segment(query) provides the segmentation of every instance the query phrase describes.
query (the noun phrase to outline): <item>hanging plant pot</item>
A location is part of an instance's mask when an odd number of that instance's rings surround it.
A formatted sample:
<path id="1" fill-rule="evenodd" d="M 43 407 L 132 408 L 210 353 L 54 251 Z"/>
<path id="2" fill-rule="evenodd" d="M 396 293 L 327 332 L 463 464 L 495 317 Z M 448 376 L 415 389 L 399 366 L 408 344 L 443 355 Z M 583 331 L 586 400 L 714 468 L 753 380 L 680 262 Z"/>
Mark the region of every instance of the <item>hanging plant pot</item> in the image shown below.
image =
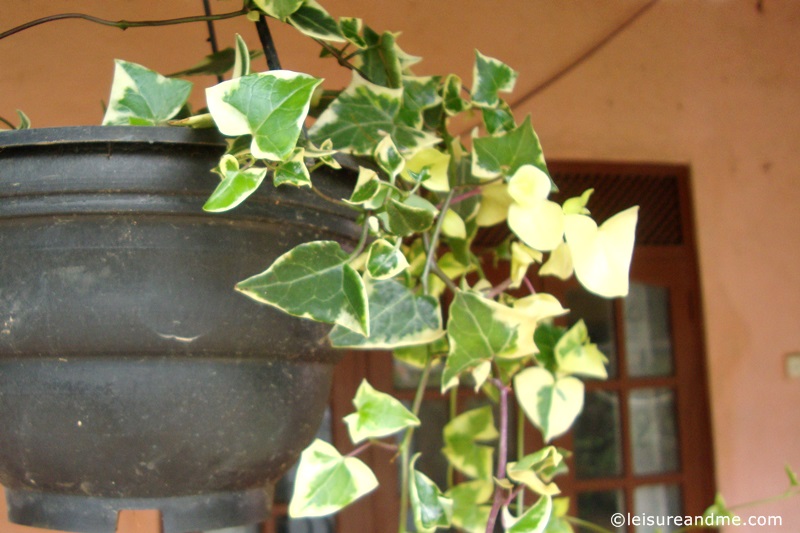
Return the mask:
<path id="1" fill-rule="evenodd" d="M 303 242 L 317 239 L 350 240 L 355 229 L 346 211 L 338 211 L 306 191 L 285 187 L 278 191 L 267 184 L 238 209 L 224 214 L 205 214 L 200 208 L 218 181 L 211 170 L 224 149 L 219 136 L 185 129 L 118 127 L 81 127 L 0 133 L 0 481 L 6 487 L 10 521 L 25 525 L 86 532 L 113 532 L 120 509 L 161 509 L 165 533 L 219 528 L 261 521 L 267 516 L 273 486 L 314 435 L 327 403 L 333 367 L 340 355 L 327 345 L 327 327 L 260 305 L 232 290 L 236 282 L 263 270 L 282 253 Z M 348 183 L 332 173 L 314 175 L 315 183 L 335 198 L 350 195 Z"/>

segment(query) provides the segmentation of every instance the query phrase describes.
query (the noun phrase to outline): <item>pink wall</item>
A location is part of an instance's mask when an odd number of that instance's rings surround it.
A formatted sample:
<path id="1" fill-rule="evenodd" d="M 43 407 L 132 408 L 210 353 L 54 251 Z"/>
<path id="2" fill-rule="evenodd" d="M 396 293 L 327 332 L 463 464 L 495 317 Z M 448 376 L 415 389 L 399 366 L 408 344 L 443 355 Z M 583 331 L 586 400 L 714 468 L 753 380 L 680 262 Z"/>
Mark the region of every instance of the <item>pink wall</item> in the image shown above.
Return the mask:
<path id="1" fill-rule="evenodd" d="M 756 11 L 756 0 L 663 0 L 604 49 L 559 82 L 518 108 L 520 114 L 529 112 L 550 158 L 682 163 L 691 165 L 705 313 L 718 487 L 731 504 L 779 493 L 787 484 L 783 469 L 787 461 L 800 470 L 800 424 L 793 408 L 800 403 L 800 382 L 784 376 L 784 353 L 800 349 L 800 176 L 798 165 L 800 90 L 800 2 L 764 2 L 763 12 Z M 473 46 L 520 69 L 518 94 L 535 86 L 586 50 L 640 6 L 642 2 L 603 0 L 507 0 L 489 5 L 485 0 L 392 0 L 330 0 L 324 3 L 335 16 L 358 14 L 377 29 L 405 30 L 400 43 L 409 52 L 429 55 L 416 72 L 426 74 L 455 71 L 470 81 Z M 27 111 L 36 126 L 100 123 L 100 100 L 107 97 L 114 57 L 122 57 L 167 72 L 184 67 L 207 53 L 203 24 L 170 29 L 116 30 L 73 20 L 36 28 L 0 43 L 0 115 L 9 116 L 17 106 Z M 200 13 L 201 1 L 131 2 L 30 0 L 3 7 L 0 29 L 64 8 L 113 18 L 160 18 Z M 282 27 L 274 30 L 284 67 L 302 71 L 322 64 L 329 88 L 344 84 L 344 77 L 328 63 L 308 59 L 311 47 Z M 800 526 L 800 507 L 795 500 L 760 508 L 753 514 L 780 514 L 788 528 Z M 257 38 L 248 24 L 228 22 L 217 24 L 221 42 L 227 46 L 237 28 L 255 48 Z M 238 2 L 215 2 L 216 11 L 237 9 Z"/>

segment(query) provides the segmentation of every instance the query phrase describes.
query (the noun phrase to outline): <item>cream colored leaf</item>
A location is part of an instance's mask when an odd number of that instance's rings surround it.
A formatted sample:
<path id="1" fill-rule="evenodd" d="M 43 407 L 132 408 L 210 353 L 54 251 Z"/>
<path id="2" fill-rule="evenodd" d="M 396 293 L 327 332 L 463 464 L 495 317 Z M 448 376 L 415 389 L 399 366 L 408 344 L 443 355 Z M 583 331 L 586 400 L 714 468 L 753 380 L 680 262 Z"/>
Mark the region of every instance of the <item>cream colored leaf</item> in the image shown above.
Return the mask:
<path id="1" fill-rule="evenodd" d="M 564 241 L 559 246 L 552 251 L 548 259 L 539 270 L 539 275 L 543 276 L 548 275 L 552 275 L 564 280 L 572 276 L 573 272 L 573 268 L 572 257 L 569 248 Z"/>
<path id="2" fill-rule="evenodd" d="M 481 191 L 482 199 L 476 220 L 477 226 L 486 227 L 494 225 L 504 221 L 508 215 L 508 209 L 513 201 L 508 191 L 508 185 L 502 182 L 498 182 L 484 186 Z"/>
<path id="3" fill-rule="evenodd" d="M 608 298 L 626 296 L 629 288 L 629 272 L 635 237 L 635 230 L 638 217 L 638 206 L 634 206 L 613 216 L 598 228 L 593 219 L 584 215 L 569 215 L 565 217 L 565 236 L 571 254 L 576 276 L 583 286 L 589 291 Z"/>
<path id="4" fill-rule="evenodd" d="M 564 215 L 560 206 L 554 202 L 544 200 L 527 205 L 512 203 L 508 211 L 508 225 L 521 240 L 530 247 L 540 251 L 549 251 L 555 249 L 563 242 L 564 226 Z"/>

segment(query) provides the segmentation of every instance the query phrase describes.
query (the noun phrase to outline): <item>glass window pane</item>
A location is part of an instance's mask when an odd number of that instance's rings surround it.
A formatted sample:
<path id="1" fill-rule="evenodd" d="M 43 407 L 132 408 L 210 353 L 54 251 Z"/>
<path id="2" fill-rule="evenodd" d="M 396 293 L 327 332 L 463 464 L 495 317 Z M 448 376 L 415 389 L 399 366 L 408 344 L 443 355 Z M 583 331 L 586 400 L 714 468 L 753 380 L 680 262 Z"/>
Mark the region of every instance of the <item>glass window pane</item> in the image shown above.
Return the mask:
<path id="1" fill-rule="evenodd" d="M 568 316 L 571 325 L 580 319 L 584 320 L 591 340 L 609 360 L 607 367 L 609 378 L 617 377 L 617 352 L 614 307 L 613 301 L 592 294 L 582 289 L 572 289 L 567 292 L 566 299 L 567 307 L 571 310 Z"/>
<path id="2" fill-rule="evenodd" d="M 629 398 L 630 425 L 634 474 L 638 475 L 673 472 L 679 469 L 679 457 L 677 427 L 675 415 L 675 400 L 673 390 L 666 388 L 644 388 L 631 391 Z"/>
<path id="3" fill-rule="evenodd" d="M 578 517 L 582 519 L 612 531 L 616 531 L 621 533 L 625 531 L 624 527 L 614 527 L 611 523 L 611 517 L 617 513 L 625 513 L 624 494 L 622 490 L 613 490 L 611 491 L 584 492 L 578 494 Z M 580 528 L 580 531 L 590 531 L 585 528 Z"/>
<path id="4" fill-rule="evenodd" d="M 622 472 L 622 457 L 620 413 L 619 398 L 616 392 L 603 390 L 586 393 L 583 411 L 576 423 L 574 433 L 574 445 L 576 476 L 580 478 L 591 478 L 619 476 Z"/>
<path id="5" fill-rule="evenodd" d="M 654 533 L 658 531 L 668 532 L 680 529 L 667 523 L 666 517 L 674 517 L 682 514 L 681 493 L 678 485 L 661 485 L 649 485 L 637 487 L 634 492 L 634 513 L 639 516 L 651 517 L 655 524 L 639 526 L 635 529 L 637 533 Z"/>
<path id="6" fill-rule="evenodd" d="M 276 517 L 276 533 L 334 533 L 335 529 L 335 521 L 333 516 L 309 519 L 290 519 L 286 516 Z"/>
<path id="7" fill-rule="evenodd" d="M 626 359 L 628 372 L 631 377 L 668 376 L 673 374 L 673 351 L 671 339 L 669 293 L 668 288 L 631 282 L 629 294 L 624 301 L 624 315 Z"/>

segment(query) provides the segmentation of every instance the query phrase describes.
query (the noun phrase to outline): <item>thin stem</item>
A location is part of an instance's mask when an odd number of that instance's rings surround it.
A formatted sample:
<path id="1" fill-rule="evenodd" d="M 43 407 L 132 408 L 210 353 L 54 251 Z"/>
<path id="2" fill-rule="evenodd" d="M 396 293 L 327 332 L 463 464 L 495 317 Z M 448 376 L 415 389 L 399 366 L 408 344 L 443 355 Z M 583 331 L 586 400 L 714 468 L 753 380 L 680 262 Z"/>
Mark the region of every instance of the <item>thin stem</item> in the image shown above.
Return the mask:
<path id="1" fill-rule="evenodd" d="M 2 117 L 0 117 L 0 122 L 1 122 L 6 125 L 10 128 L 12 129 L 16 129 L 16 126 L 15 126 L 10 122 Z"/>
<path id="2" fill-rule="evenodd" d="M 357 258 L 362 252 L 365 248 L 369 232 L 369 227 L 366 221 L 362 227 L 362 231 L 358 242 L 356 247 L 350 255 L 347 261 L 351 261 Z"/>
<path id="3" fill-rule="evenodd" d="M 614 532 L 601 526 L 595 524 L 591 522 L 577 518 L 572 516 L 567 515 L 563 517 L 568 522 L 581 527 L 585 529 L 599 533 L 614 533 Z"/>
<path id="4" fill-rule="evenodd" d="M 0 40 L 30 28 L 43 24 L 59 20 L 74 19 L 79 19 L 102 25 L 114 27 L 124 30 L 137 27 L 150 27 L 174 25 L 189 23 L 228 19 L 246 15 L 249 10 L 245 8 L 236 11 L 217 15 L 192 16 L 161 20 L 133 21 L 122 20 L 114 21 L 105 19 L 81 13 L 65 13 L 48 16 L 33 20 L 0 33 Z"/>
<path id="5" fill-rule="evenodd" d="M 432 265 L 434 263 L 439 236 L 442 230 L 444 220 L 446 212 L 454 196 L 454 192 L 452 189 L 448 194 L 443 203 L 441 209 L 441 213 L 434 229 L 427 250 L 426 262 L 425 263 L 421 278 L 426 295 L 428 292 L 427 279 L 431 271 Z"/>
<path id="6" fill-rule="evenodd" d="M 209 36 L 208 43 L 209 41 L 213 54 L 217 54 L 219 51 L 214 25 L 212 20 L 207 20 L 206 23 Z M 209 0 L 203 0 L 204 12 L 206 16 L 212 16 Z M 217 74 L 216 77 L 219 83 L 223 82 L 223 78 L 221 74 Z"/>
<path id="7" fill-rule="evenodd" d="M 521 460 L 525 454 L 525 415 L 518 405 L 517 410 L 517 429 L 516 427 L 517 435 L 517 461 Z M 521 516 L 524 508 L 524 501 L 525 497 L 524 490 L 522 490 L 517 493 L 517 517 Z"/>
<path id="8" fill-rule="evenodd" d="M 350 452 L 346 454 L 346 457 L 355 457 L 359 455 L 365 451 L 367 449 L 372 446 L 373 443 L 371 441 L 367 441 Z"/>
<path id="9" fill-rule="evenodd" d="M 400 512 L 398 528 L 398 533 L 404 533 L 406 530 L 406 525 L 408 518 L 409 494 L 409 482 L 410 450 L 414 432 L 414 426 L 407 429 L 401 444 L 401 480 L 400 503 Z M 412 406 L 412 411 L 415 416 L 418 416 L 427 386 L 430 375 L 433 358 L 429 356 L 422 374 L 419 381 Z"/>
<path id="10" fill-rule="evenodd" d="M 507 461 L 509 429 L 508 424 L 508 401 L 509 389 L 499 379 L 494 379 L 493 382 L 500 392 L 500 437 L 498 447 L 498 462 L 496 470 L 496 478 L 501 480 L 506 477 L 506 467 Z M 494 533 L 495 525 L 501 509 L 506 500 L 503 493 L 503 488 L 498 485 L 495 489 L 494 499 L 487 524 L 486 533 Z"/>
<path id="11" fill-rule="evenodd" d="M 488 292 L 486 296 L 491 299 L 493 299 L 499 295 L 507 289 L 508 289 L 512 282 L 511 278 L 507 278 L 502 282 L 494 287 Z"/>
<path id="12" fill-rule="evenodd" d="M 281 70 L 281 65 L 273 39 L 267 23 L 266 17 L 262 14 L 256 23 L 255 23 L 257 31 L 267 62 L 269 70 Z"/>

